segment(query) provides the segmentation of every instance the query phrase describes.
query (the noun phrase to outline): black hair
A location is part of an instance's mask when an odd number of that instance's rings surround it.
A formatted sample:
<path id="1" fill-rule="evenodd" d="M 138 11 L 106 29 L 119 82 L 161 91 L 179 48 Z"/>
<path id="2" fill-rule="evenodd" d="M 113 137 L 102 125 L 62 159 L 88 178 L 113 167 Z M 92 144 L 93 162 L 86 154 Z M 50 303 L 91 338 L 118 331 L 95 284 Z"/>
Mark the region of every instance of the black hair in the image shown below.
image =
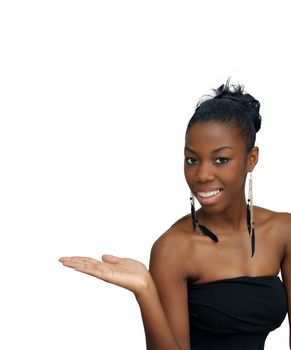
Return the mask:
<path id="1" fill-rule="evenodd" d="M 256 134 L 260 129 L 261 125 L 261 117 L 259 113 L 260 105 L 259 101 L 249 94 L 244 92 L 244 86 L 239 84 L 237 85 L 229 84 L 229 78 L 227 82 L 216 89 L 213 89 L 214 95 L 208 95 L 198 101 L 194 114 L 190 120 L 187 127 L 186 134 L 192 125 L 198 122 L 204 122 L 215 121 L 227 124 L 237 128 L 246 142 L 248 153 L 255 146 Z"/>

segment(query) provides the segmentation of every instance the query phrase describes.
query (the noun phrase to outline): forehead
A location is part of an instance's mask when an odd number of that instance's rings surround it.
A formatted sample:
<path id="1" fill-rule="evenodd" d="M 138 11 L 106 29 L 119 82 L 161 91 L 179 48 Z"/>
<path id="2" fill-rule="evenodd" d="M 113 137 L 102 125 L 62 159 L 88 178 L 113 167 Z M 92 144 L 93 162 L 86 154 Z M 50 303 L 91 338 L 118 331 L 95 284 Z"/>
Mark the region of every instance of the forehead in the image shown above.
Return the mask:
<path id="1" fill-rule="evenodd" d="M 200 150 L 210 150 L 216 149 L 220 147 L 227 146 L 231 147 L 235 150 L 241 151 L 245 151 L 246 146 L 246 142 L 242 137 L 237 127 L 234 127 L 231 125 L 223 123 L 210 121 L 212 122 L 198 122 L 192 125 L 189 130 L 185 138 L 185 146 L 186 146 L 198 152 Z"/>

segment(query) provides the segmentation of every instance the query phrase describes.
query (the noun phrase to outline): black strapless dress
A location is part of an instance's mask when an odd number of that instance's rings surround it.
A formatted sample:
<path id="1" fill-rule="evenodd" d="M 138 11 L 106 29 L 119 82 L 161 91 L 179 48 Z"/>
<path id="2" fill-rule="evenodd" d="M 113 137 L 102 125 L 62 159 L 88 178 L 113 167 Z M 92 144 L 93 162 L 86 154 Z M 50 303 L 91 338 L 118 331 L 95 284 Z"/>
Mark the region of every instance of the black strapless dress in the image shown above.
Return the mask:
<path id="1" fill-rule="evenodd" d="M 279 327 L 285 318 L 287 311 L 287 297 L 284 286 L 279 276 L 243 276 L 239 277 L 225 279 L 199 284 L 195 284 L 188 280 L 188 298 L 191 345 L 191 350 L 263 350 L 266 338 L 269 332 Z"/>

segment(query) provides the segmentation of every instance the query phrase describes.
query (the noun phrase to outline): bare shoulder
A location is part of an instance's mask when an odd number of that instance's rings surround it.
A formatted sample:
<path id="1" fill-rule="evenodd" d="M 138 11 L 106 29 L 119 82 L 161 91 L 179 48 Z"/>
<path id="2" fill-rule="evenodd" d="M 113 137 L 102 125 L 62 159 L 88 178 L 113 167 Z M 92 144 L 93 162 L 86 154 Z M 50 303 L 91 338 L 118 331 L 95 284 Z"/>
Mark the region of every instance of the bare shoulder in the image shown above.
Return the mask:
<path id="1" fill-rule="evenodd" d="M 274 219 L 277 223 L 282 225 L 282 229 L 284 230 L 285 229 L 289 232 L 291 233 L 290 231 L 291 227 L 291 213 L 285 212 L 274 212 Z"/>
<path id="2" fill-rule="evenodd" d="M 164 252 L 173 254 L 178 253 L 182 248 L 182 251 L 189 242 L 189 215 L 186 215 L 179 219 L 164 232 L 154 243 L 152 249 L 153 251 L 157 251 L 161 254 Z"/>
<path id="3" fill-rule="evenodd" d="M 283 235 L 286 240 L 285 239 L 285 243 L 291 244 L 291 214 L 286 212 L 279 212 L 274 214 L 274 221 L 277 227 L 277 230 L 282 232 Z"/>
<path id="4" fill-rule="evenodd" d="M 151 254 L 151 264 L 167 264 L 167 266 L 175 265 L 176 267 L 180 266 L 179 270 L 181 273 L 186 265 L 187 259 L 190 249 L 191 244 L 190 223 L 190 215 L 186 215 L 179 219 L 162 234 L 154 243 L 152 247 Z"/>
<path id="5" fill-rule="evenodd" d="M 267 225 L 270 231 L 277 235 L 279 234 L 289 240 L 291 239 L 291 214 L 287 212 L 278 212 L 259 207 L 256 207 L 256 216 L 258 219 L 258 224 L 263 224 Z"/>

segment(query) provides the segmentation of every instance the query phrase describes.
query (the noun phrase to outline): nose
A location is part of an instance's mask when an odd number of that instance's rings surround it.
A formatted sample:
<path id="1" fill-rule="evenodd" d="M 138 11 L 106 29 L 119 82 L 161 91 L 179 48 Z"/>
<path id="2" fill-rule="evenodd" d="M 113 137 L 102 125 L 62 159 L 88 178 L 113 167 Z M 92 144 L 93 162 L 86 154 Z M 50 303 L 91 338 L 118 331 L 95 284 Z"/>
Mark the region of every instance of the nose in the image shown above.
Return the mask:
<path id="1" fill-rule="evenodd" d="M 202 182 L 204 183 L 212 181 L 214 178 L 214 174 L 213 170 L 212 165 L 206 162 L 202 162 L 197 166 L 195 174 L 195 178 L 197 182 Z"/>

